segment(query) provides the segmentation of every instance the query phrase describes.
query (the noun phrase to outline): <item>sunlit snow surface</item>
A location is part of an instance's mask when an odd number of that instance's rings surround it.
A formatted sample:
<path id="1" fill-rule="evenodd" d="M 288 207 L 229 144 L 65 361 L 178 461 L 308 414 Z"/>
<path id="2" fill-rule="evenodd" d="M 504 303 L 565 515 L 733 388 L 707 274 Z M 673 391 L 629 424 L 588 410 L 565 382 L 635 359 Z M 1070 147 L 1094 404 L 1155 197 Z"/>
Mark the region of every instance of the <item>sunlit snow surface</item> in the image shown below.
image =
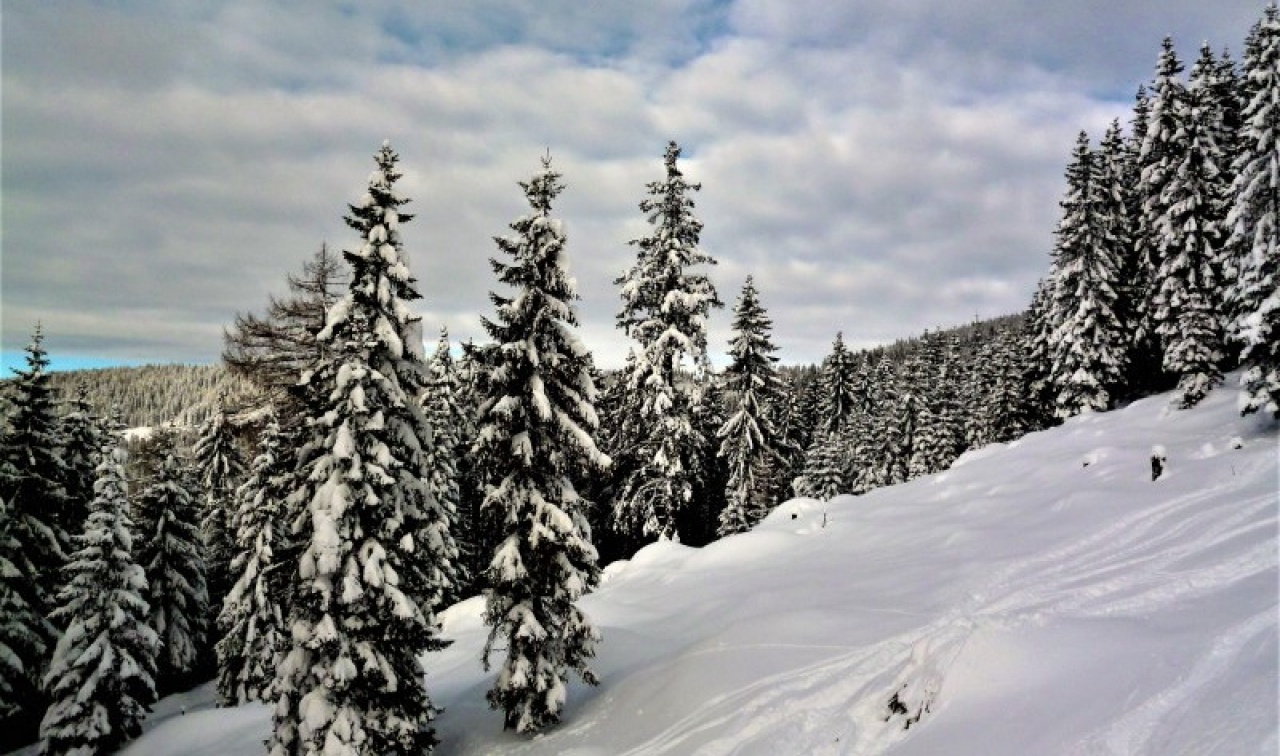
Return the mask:
<path id="1" fill-rule="evenodd" d="M 1276 424 L 1263 418 L 1237 418 L 1235 391 L 1219 389 L 1194 411 L 1167 411 L 1168 397 L 1153 397 L 1116 412 L 1078 417 L 1060 428 L 967 454 L 948 472 L 856 498 L 786 502 L 754 531 L 698 550 L 660 543 L 607 570 L 604 586 L 582 603 L 604 634 L 595 665 L 603 683 L 593 690 L 574 683 L 562 726 L 533 739 L 502 732 L 500 714 L 487 709 L 483 696 L 491 681 L 478 662 L 484 635 L 477 598 L 444 612 L 445 633 L 455 644 L 428 659 L 430 694 L 446 711 L 436 722 L 442 754 L 966 754 L 1022 756 L 1052 754 L 1275 754 L 1277 750 L 1277 516 L 1279 480 Z M 182 755 L 258 753 L 270 723 L 265 706 L 213 711 L 207 686 L 181 704 L 163 701 L 146 734 L 125 753 Z M 1167 453 L 1165 477 L 1151 482 L 1150 453 L 1159 444 Z"/>

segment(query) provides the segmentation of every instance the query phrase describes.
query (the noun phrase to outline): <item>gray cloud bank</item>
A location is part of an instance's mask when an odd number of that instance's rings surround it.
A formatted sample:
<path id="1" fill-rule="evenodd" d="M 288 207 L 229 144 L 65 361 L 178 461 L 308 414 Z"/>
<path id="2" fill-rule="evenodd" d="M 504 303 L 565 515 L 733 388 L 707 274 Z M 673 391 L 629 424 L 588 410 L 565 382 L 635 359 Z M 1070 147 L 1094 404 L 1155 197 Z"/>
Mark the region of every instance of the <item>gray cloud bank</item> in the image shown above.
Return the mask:
<path id="1" fill-rule="evenodd" d="M 603 365 L 619 365 L 627 345 L 612 324 L 618 301 L 612 282 L 632 261 L 628 241 L 646 230 L 638 209 L 646 182 L 660 177 L 662 149 L 669 138 L 685 146 L 685 173 L 704 187 L 696 198 L 722 299 L 732 303 L 746 275 L 754 274 L 786 362 L 820 360 L 838 329 L 855 345 L 868 345 L 1023 308 L 1047 260 L 1066 158 L 1081 127 L 1098 137 L 1111 118 L 1127 119 L 1134 88 L 1150 76 L 1162 36 L 1172 34 L 1184 60 L 1204 41 L 1237 50 L 1264 5 L 1251 0 L 902 2 L 806 0 L 410 3 L 150 2 L 53 2 L 8 5 L 3 19 L 3 345 L 19 350 L 39 319 L 52 352 L 126 360 L 210 361 L 221 351 L 221 331 L 237 311 L 258 310 L 323 242 L 340 249 L 355 243 L 341 216 L 362 191 L 375 148 L 387 137 L 400 152 L 416 220 L 403 229 L 429 335 L 446 323 L 456 338 L 481 337 L 478 315 L 489 312 L 491 238 L 525 208 L 516 182 L 528 178 L 548 148 L 569 185 L 556 211 L 566 222 L 585 338 Z M 724 311 L 712 321 L 713 351 L 724 351 L 730 318 Z"/>

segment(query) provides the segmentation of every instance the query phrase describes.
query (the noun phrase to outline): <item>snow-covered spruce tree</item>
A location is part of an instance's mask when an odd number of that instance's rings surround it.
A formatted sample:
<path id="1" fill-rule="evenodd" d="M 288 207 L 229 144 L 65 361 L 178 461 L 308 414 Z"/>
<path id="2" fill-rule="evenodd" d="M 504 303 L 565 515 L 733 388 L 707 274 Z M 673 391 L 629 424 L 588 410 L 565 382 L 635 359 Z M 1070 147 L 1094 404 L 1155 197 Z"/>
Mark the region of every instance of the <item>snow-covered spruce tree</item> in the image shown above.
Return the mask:
<path id="1" fill-rule="evenodd" d="M 1138 356 L 1133 334 L 1139 327 L 1141 316 L 1141 302 L 1146 293 L 1143 289 L 1146 280 L 1137 250 L 1135 206 L 1136 182 L 1130 166 L 1129 149 L 1118 119 L 1113 119 L 1103 137 L 1096 154 L 1095 175 L 1101 224 L 1106 230 L 1107 248 L 1111 250 L 1115 268 L 1115 278 L 1112 288 L 1115 296 L 1114 313 L 1123 330 L 1120 348 L 1124 369 L 1112 397 L 1113 402 L 1134 395 L 1134 370 Z"/>
<path id="2" fill-rule="evenodd" d="M 1025 372 L 1023 379 L 1026 388 L 1028 421 L 1035 428 L 1048 427 L 1058 420 L 1053 414 L 1054 400 L 1052 384 L 1049 379 L 1051 367 L 1051 328 L 1047 313 L 1054 272 L 1050 270 L 1049 275 L 1039 281 L 1028 309 L 1024 337 L 1025 358 L 1024 362 Z"/>
<path id="3" fill-rule="evenodd" d="M 429 448 L 430 470 L 428 485 L 431 497 L 454 513 L 452 532 L 458 548 L 453 584 L 442 604 L 449 605 L 465 597 L 464 592 L 473 585 L 475 554 L 475 519 L 472 512 L 463 511 L 460 484 L 459 460 L 463 455 L 462 434 L 472 432 L 471 416 L 458 403 L 460 388 L 451 353 L 447 330 L 443 329 L 436 348 L 428 363 L 428 380 L 422 402 L 427 419 L 435 435 L 433 444 Z"/>
<path id="4" fill-rule="evenodd" d="M 1229 232 L 1226 219 L 1232 204 L 1231 190 L 1234 173 L 1231 162 L 1238 151 L 1238 124 L 1234 130 L 1228 125 L 1239 118 L 1235 90 L 1224 92 L 1224 87 L 1238 86 L 1233 72 L 1225 82 L 1223 65 L 1207 44 L 1201 46 L 1200 56 L 1189 73 L 1188 89 L 1197 133 L 1205 135 L 1198 140 L 1198 149 L 1204 153 L 1203 160 L 1212 165 L 1213 171 L 1205 176 L 1208 182 L 1204 191 L 1210 201 L 1204 210 L 1206 221 L 1212 230 L 1207 239 L 1213 254 L 1211 261 L 1215 284 L 1212 298 L 1215 304 L 1214 311 L 1220 322 L 1220 331 L 1224 334 L 1233 318 L 1229 307 L 1225 271 L 1230 265 L 1227 247 Z M 1220 363 L 1220 368 L 1229 369 L 1234 367 L 1235 354 L 1222 343 L 1220 349 L 1224 356 Z"/>
<path id="5" fill-rule="evenodd" d="M 850 492 L 860 494 L 888 484 L 889 463 L 893 450 L 891 434 L 897 399 L 894 370 L 888 355 L 882 352 L 874 359 L 874 364 L 866 383 L 867 411 L 853 427 L 845 467 L 845 479 Z"/>
<path id="6" fill-rule="evenodd" d="M 63 457 L 65 468 L 64 487 L 66 494 L 67 527 L 69 533 L 77 533 L 82 529 L 88 513 L 89 505 L 94 497 L 94 485 L 104 437 L 103 420 L 96 416 L 88 399 L 87 388 L 82 386 L 74 398 L 66 402 L 65 412 L 61 418 L 59 435 L 63 446 Z"/>
<path id="7" fill-rule="evenodd" d="M 622 368 L 612 373 L 601 385 L 601 395 L 596 404 L 601 421 L 596 443 L 611 459 L 610 473 L 598 477 L 598 482 L 588 487 L 584 493 L 594 502 L 599 502 L 592 510 L 593 539 L 604 565 L 618 559 L 629 558 L 642 542 L 629 528 L 629 522 L 618 517 L 617 505 L 626 486 L 643 467 L 644 453 L 636 440 L 642 437 L 644 430 L 644 396 L 629 389 L 628 380 L 637 371 L 637 355 L 634 347 L 629 349 Z"/>
<path id="8" fill-rule="evenodd" d="M 216 647 L 218 662 L 217 692 L 220 705 L 232 706 L 251 701 L 269 702 L 273 700 L 276 669 L 286 643 L 285 609 L 280 602 L 288 576 L 280 560 L 282 540 L 286 532 L 284 501 L 292 481 L 289 451 L 283 444 L 279 425 L 273 418 L 264 428 L 259 441 L 259 452 L 253 461 L 247 479 L 236 491 L 232 522 L 236 549 L 229 567 L 235 581 L 221 606 L 218 623 L 221 635 Z"/>
<path id="9" fill-rule="evenodd" d="M 897 385 L 892 393 L 892 410 L 884 433 L 886 441 L 887 456 L 885 460 L 887 485 L 894 485 L 905 482 L 912 477 L 911 460 L 915 457 L 919 431 L 922 402 L 915 389 L 899 375 Z"/>
<path id="10" fill-rule="evenodd" d="M 1129 396 L 1138 397 L 1165 390 L 1172 385 L 1164 372 L 1161 348 L 1155 330 L 1154 313 L 1152 309 L 1152 280 L 1155 257 L 1151 218 L 1144 209 L 1149 186 L 1142 181 L 1143 172 L 1148 162 L 1155 162 L 1158 151 L 1144 152 L 1152 101 L 1145 87 L 1139 86 L 1135 101 L 1129 136 L 1124 145 L 1124 157 L 1121 184 L 1122 188 L 1129 247 L 1121 266 L 1123 287 L 1120 298 L 1127 304 L 1131 325 L 1129 368 L 1126 378 Z"/>
<path id="11" fill-rule="evenodd" d="M 1088 136 L 1081 131 L 1066 172 L 1067 183 L 1053 256 L 1053 278 L 1045 308 L 1050 330 L 1050 379 L 1055 395 L 1055 414 L 1063 419 L 1087 410 L 1102 411 L 1111 408 L 1125 375 L 1129 336 L 1128 327 L 1120 318 L 1120 305 L 1117 291 L 1121 249 L 1112 232 L 1115 222 L 1107 213 L 1113 206 L 1107 199 L 1108 186 L 1099 155 L 1091 151 Z"/>
<path id="12" fill-rule="evenodd" d="M 51 701 L 40 726 L 41 754 L 110 754 L 141 732 L 142 721 L 156 697 L 153 679 L 160 640 L 148 623 L 147 581 L 144 572 L 134 557 L 132 524 L 127 514 L 126 452 L 118 446 L 109 443 L 102 450 L 93 500 L 83 533 L 76 540 L 78 547 L 65 569 L 66 583 L 59 593 L 55 619 L 67 627 L 58 643 L 44 683 Z"/>
<path id="13" fill-rule="evenodd" d="M 29 523 L 19 520 L 13 508 L 0 498 L 0 726 L 0 747 L 7 751 L 24 745 L 35 737 L 32 718 L 40 712 L 41 704 L 32 694 L 37 688 L 31 678 L 30 670 L 45 665 L 57 633 L 51 622 L 33 607 L 30 575 L 35 572 L 22 543 Z"/>
<path id="14" fill-rule="evenodd" d="M 912 455 L 908 462 L 908 473 L 911 478 L 947 469 L 960 453 L 964 446 L 957 395 L 963 383 L 959 337 L 954 335 L 947 338 L 944 348 L 941 337 L 926 337 L 921 347 L 925 355 L 925 371 L 919 384 L 921 400 L 919 411 L 919 425 Z"/>
<path id="15" fill-rule="evenodd" d="M 497 679 L 487 696 L 491 706 L 504 712 L 504 728 L 533 733 L 559 721 L 571 670 L 592 685 L 597 680 L 586 665 L 600 636 L 575 602 L 598 582 L 599 570 L 584 507 L 572 481 L 586 471 L 607 469 L 610 459 L 596 448 L 592 435 L 598 424 L 590 354 L 574 333 L 576 288 L 566 269 L 565 234 L 560 220 L 551 217 L 552 203 L 563 187 L 547 156 L 540 171 L 521 185 L 532 211 L 509 224 L 514 234 L 494 239 L 505 258 L 490 261 L 500 284 L 512 290 L 510 294 L 491 293 L 497 315 L 482 322 L 494 343 L 482 350 L 480 426 L 475 447 L 490 473 L 483 506 L 500 522 L 502 538 L 485 575 L 485 620 L 490 629 L 484 652 L 486 668 L 495 646 L 506 649 Z"/>
<path id="16" fill-rule="evenodd" d="M 1280 418 L 1280 12 L 1272 2 L 1255 31 L 1245 59 L 1245 74 L 1250 98 L 1245 107 L 1233 192 L 1234 202 L 1228 220 L 1231 235 L 1228 246 L 1233 283 L 1228 295 L 1230 310 L 1236 314 L 1229 327 L 1233 340 L 1242 346 L 1242 361 L 1246 369 L 1241 379 L 1242 391 L 1240 407 L 1245 414 L 1263 410 Z"/>
<path id="17" fill-rule="evenodd" d="M 1225 204 L 1217 164 L 1223 160 L 1213 139 L 1209 90 L 1202 76 L 1190 90 L 1169 87 L 1169 92 L 1181 92 L 1169 103 L 1155 101 L 1147 141 L 1158 143 L 1163 151 L 1159 165 L 1158 194 L 1147 197 L 1147 211 L 1151 214 L 1158 264 L 1153 275 L 1155 328 L 1164 346 L 1164 368 L 1178 377 L 1176 404 L 1183 409 L 1194 406 L 1222 379 L 1219 363 L 1223 357 L 1223 333 L 1220 315 L 1221 301 L 1217 270 Z M 1172 62 L 1162 64 L 1161 72 L 1179 70 L 1170 47 L 1165 49 Z M 1156 117 L 1166 112 L 1168 124 Z"/>
<path id="18" fill-rule="evenodd" d="M 823 500 L 828 500 L 845 491 L 845 464 L 846 446 L 838 434 L 827 432 L 821 432 L 815 436 L 806 454 L 802 471 L 793 484 L 795 495 Z"/>
<path id="19" fill-rule="evenodd" d="M 1138 160 L 1140 167 L 1138 190 L 1142 203 L 1142 227 L 1148 238 L 1144 248 L 1147 255 L 1147 268 L 1153 278 L 1162 264 L 1161 226 L 1168 209 L 1169 196 L 1166 192 L 1167 185 L 1176 179 L 1178 167 L 1186 151 L 1185 134 L 1181 133 L 1190 109 L 1190 98 L 1181 76 L 1185 69 L 1174 49 L 1172 39 L 1165 37 L 1157 63 L 1156 74 L 1146 100 L 1146 119 L 1143 130 L 1143 141 Z M 1145 305 L 1155 330 L 1155 304 L 1150 301 Z M 1153 279 L 1148 296 L 1153 299 L 1157 287 Z"/>
<path id="20" fill-rule="evenodd" d="M 0 687 L 15 690 L 13 697 L 0 697 L 0 722 L 8 732 L 22 732 L 24 737 L 34 736 L 34 714 L 43 706 L 40 683 L 57 637 L 57 629 L 47 619 L 52 609 L 68 542 L 65 527 L 66 496 L 62 483 L 66 473 L 55 409 L 55 397 L 47 374 L 48 362 L 39 325 L 26 351 L 26 369 L 17 370 L 9 391 L 9 404 L 0 436 L 0 498 L 7 504 L 5 531 L 0 541 L 0 560 L 15 572 L 0 574 L 7 596 L 0 596 L 8 612 L 0 616 L 0 642 L 8 648 L 0 672 L 5 678 Z"/>
<path id="21" fill-rule="evenodd" d="M 989 432 L 983 443 L 1000 443 L 1014 440 L 1036 429 L 1028 410 L 1029 400 L 1025 378 L 1027 373 L 1024 339 L 1029 328 L 1025 320 L 1020 324 L 1003 328 L 990 345 L 990 349 L 980 353 L 980 364 L 991 373 L 990 388 L 980 399 L 977 410 L 987 418 Z"/>
<path id="22" fill-rule="evenodd" d="M 860 408 L 861 398 L 856 396 L 855 382 L 856 376 L 856 362 L 844 344 L 842 332 L 838 332 L 834 342 L 831 353 L 823 363 L 821 377 L 823 392 L 823 402 L 820 412 L 821 429 L 826 432 L 839 433 L 845 430 L 855 412 Z"/>
<path id="23" fill-rule="evenodd" d="M 775 365 L 777 348 L 771 341 L 772 322 L 760 302 L 752 278 L 748 277 L 734 309 L 733 332 L 729 352 L 732 361 L 724 372 L 724 386 L 732 413 L 716 433 L 720 443 L 718 454 L 728 466 L 727 504 L 720 514 L 717 534 L 721 537 L 746 531 L 766 516 L 776 502 L 769 499 L 770 485 L 766 477 L 772 466 L 777 464 L 781 439 L 774 421 L 782 387 Z"/>
<path id="24" fill-rule="evenodd" d="M 618 281 L 622 303 L 617 323 L 639 345 L 627 376 L 627 390 L 639 394 L 639 417 L 627 425 L 636 434 L 623 443 L 637 447 L 640 465 L 628 478 L 615 505 L 615 518 L 621 531 L 631 534 L 637 543 L 650 538 L 678 539 L 677 517 L 690 501 L 701 472 L 696 466 L 707 440 L 699 432 L 693 416 L 708 378 L 706 320 L 712 308 L 723 306 L 708 275 L 692 269 L 716 262 L 698 246 L 702 223 L 694 214 L 694 202 L 689 194 L 701 186 L 687 182 L 676 164 L 682 150 L 672 141 L 665 152 L 666 179 L 648 184 L 649 197 L 639 204 L 653 228 L 650 234 L 630 242 L 638 249 L 636 263 Z"/>
<path id="25" fill-rule="evenodd" d="M 193 491 L 194 486 L 188 465 L 170 448 L 162 456 L 152 478 L 137 498 L 138 560 L 145 570 L 150 608 L 149 623 L 159 638 L 161 645 L 155 681 L 161 694 L 181 689 L 194 681 L 193 676 L 207 649 L 210 612 L 206 578 L 203 542 L 200 532 L 200 509 Z"/>
<path id="26" fill-rule="evenodd" d="M 224 404 L 224 398 L 220 398 L 214 411 L 202 427 L 192 449 L 192 461 L 198 481 L 203 507 L 202 525 L 209 604 L 215 615 L 236 579 L 231 570 L 231 562 L 236 552 L 236 533 L 231 521 L 234 515 L 236 490 L 244 476 L 245 462 Z"/>
<path id="27" fill-rule="evenodd" d="M 346 222 L 361 235 L 361 246 L 344 255 L 352 267 L 349 291 L 329 311 L 326 325 L 315 338 L 327 351 L 317 370 L 302 376 L 313 397 L 312 436 L 299 454 L 300 486 L 288 497 L 295 528 L 305 545 L 288 588 L 290 640 L 277 674 L 277 701 L 269 750 L 274 754 L 422 754 L 436 743 L 430 723 L 436 713 L 424 686 L 420 654 L 443 647 L 435 612 L 451 585 L 456 549 L 450 530 L 451 513 L 428 492 L 430 429 L 418 400 L 427 380 L 420 321 L 407 304 L 419 297 L 402 251 L 400 226 L 412 217 L 400 210 L 409 201 L 396 193 L 398 155 L 384 142 L 362 201 L 351 206 Z"/>
<path id="28" fill-rule="evenodd" d="M 772 495 L 775 501 L 782 501 L 793 496 L 793 482 L 803 469 L 806 451 L 812 440 L 818 400 L 818 371 L 813 365 L 788 370 L 782 377 L 784 388 L 778 402 L 781 408 L 778 424 L 780 460 L 773 477 Z"/>

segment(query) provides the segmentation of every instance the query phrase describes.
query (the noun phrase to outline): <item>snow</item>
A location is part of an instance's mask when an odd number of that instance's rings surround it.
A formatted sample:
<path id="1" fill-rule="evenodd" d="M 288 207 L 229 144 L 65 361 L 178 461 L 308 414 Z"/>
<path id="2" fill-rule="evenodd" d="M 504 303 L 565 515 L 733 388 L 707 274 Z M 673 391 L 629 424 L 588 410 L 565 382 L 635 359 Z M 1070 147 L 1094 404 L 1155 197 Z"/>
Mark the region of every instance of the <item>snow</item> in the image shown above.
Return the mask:
<path id="1" fill-rule="evenodd" d="M 482 694 L 494 676 L 481 668 L 483 599 L 464 600 L 439 616 L 451 647 L 426 657 L 427 686 L 443 713 L 434 723 L 445 754 L 983 754 L 1274 754 L 1277 750 L 1277 579 L 1278 451 L 1275 421 L 1235 415 L 1235 391 L 1218 389 L 1195 409 L 1167 413 L 1168 396 L 1148 398 L 1118 411 L 1079 416 L 1059 428 L 966 455 L 946 472 L 856 497 L 786 502 L 753 530 L 698 550 L 662 541 L 607 569 L 598 591 L 580 601 L 602 636 L 593 665 L 601 686 L 569 685 L 563 724 L 533 739 L 502 731 L 502 713 L 489 710 Z M 144 736 L 123 752 L 132 755 L 258 753 L 271 723 L 262 705 L 212 711 L 213 690 L 207 685 L 184 698 L 185 716 L 175 717 L 173 698 L 162 701 Z M 1159 443 L 1170 462 L 1160 481 L 1150 481 L 1150 453 Z"/>

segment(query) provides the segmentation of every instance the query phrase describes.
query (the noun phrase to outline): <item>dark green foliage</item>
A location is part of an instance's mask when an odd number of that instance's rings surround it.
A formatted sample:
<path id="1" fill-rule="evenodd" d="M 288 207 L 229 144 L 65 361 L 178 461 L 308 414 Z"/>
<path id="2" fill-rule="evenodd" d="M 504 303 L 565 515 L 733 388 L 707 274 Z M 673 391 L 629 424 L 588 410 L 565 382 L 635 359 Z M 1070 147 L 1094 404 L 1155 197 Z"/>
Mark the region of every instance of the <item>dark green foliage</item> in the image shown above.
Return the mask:
<path id="1" fill-rule="evenodd" d="M 536 732 L 559 721 L 571 671 L 592 685 L 596 679 L 587 666 L 600 636 L 575 603 L 599 581 L 599 571 L 584 502 L 572 482 L 579 472 L 604 471 L 610 460 L 596 448 L 592 435 L 598 424 L 591 356 L 575 335 L 577 290 L 567 271 L 562 223 L 551 216 L 552 203 L 563 188 L 547 157 L 540 173 L 521 185 L 532 211 L 511 223 L 512 235 L 494 239 L 504 257 L 490 260 L 498 280 L 510 293 L 491 294 L 497 315 L 482 322 L 494 343 L 479 350 L 480 426 L 475 446 L 485 471 L 486 493 L 483 506 L 500 528 L 501 541 L 485 573 L 485 620 L 491 629 L 483 652 L 486 665 L 496 646 L 506 652 L 487 700 L 504 714 L 504 727 L 522 732 Z"/>
<path id="2" fill-rule="evenodd" d="M 40 749 L 43 754 L 110 754 L 141 733 L 143 718 L 156 698 L 153 677 L 161 642 L 148 624 L 147 582 L 143 570 L 134 558 L 131 524 L 127 512 L 124 450 L 108 444 L 102 451 L 93 500 L 83 534 L 76 538 L 77 548 L 65 570 L 66 583 L 60 592 L 54 618 L 67 628 L 59 640 L 45 682 L 51 703 L 42 720 Z"/>

